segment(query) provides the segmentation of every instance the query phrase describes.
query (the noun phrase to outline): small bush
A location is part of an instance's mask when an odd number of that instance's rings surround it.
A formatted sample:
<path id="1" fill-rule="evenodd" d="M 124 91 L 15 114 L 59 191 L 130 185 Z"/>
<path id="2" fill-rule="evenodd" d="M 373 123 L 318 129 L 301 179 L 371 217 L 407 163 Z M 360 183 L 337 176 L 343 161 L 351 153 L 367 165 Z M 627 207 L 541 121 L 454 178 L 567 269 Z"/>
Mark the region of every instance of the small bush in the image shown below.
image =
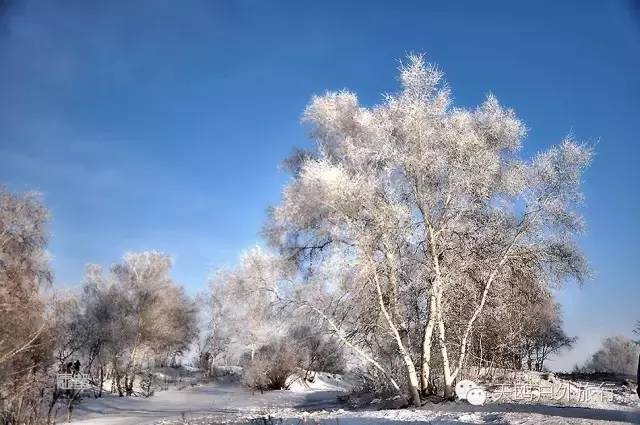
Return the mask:
<path id="1" fill-rule="evenodd" d="M 262 391 L 269 389 L 269 381 L 266 374 L 268 367 L 268 362 L 259 358 L 255 358 L 245 367 L 243 375 L 242 382 L 249 387 L 255 389 Z"/>
<path id="2" fill-rule="evenodd" d="M 331 373 L 343 373 L 345 368 L 345 360 L 344 351 L 342 345 L 333 337 L 324 333 L 319 328 L 304 324 L 294 327 L 289 333 L 289 338 L 294 341 L 301 358 L 301 367 L 308 371 L 321 371 Z"/>
<path id="3" fill-rule="evenodd" d="M 243 377 L 243 382 L 250 387 L 261 390 L 271 390 L 288 389 L 287 379 L 294 374 L 300 363 L 300 357 L 294 344 L 288 338 L 282 338 L 261 348 L 248 363 L 245 369 Z"/>
<path id="4" fill-rule="evenodd" d="M 389 397 L 396 394 L 396 392 L 390 384 L 388 379 L 380 374 L 380 373 L 376 368 L 368 367 L 365 369 L 355 369 L 352 374 L 356 377 L 358 382 L 352 387 L 352 392 L 356 394 L 369 394 L 377 397 L 384 398 Z"/>

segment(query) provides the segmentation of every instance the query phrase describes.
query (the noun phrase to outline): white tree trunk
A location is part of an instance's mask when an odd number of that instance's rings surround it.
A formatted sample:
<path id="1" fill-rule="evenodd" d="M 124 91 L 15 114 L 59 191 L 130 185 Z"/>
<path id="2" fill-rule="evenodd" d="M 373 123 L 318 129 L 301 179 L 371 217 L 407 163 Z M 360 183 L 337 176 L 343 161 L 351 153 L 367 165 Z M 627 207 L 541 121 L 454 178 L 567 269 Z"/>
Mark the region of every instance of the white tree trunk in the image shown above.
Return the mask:
<path id="1" fill-rule="evenodd" d="M 393 321 L 385 305 L 377 271 L 376 271 L 374 262 L 370 259 L 373 270 L 372 270 L 377 293 L 379 306 L 393 335 L 406 368 L 409 384 L 409 390 L 412 401 L 415 406 L 419 407 L 421 403 L 419 392 L 419 384 L 415 366 L 411 357 L 403 342 L 397 327 Z"/>
<path id="2" fill-rule="evenodd" d="M 443 364 L 443 371 L 445 384 L 444 393 L 444 398 L 449 398 L 453 397 L 453 383 L 455 379 L 451 371 L 446 342 L 446 338 L 444 318 L 442 312 L 442 294 L 440 288 L 438 294 L 436 295 L 437 313 L 438 334 Z"/>
<path id="3" fill-rule="evenodd" d="M 430 307 L 429 318 L 424 332 L 422 352 L 421 379 L 421 388 L 424 394 L 428 391 L 431 368 L 431 354 L 433 334 L 435 323 L 435 316 L 436 304 L 435 295 L 432 290 L 430 297 Z"/>

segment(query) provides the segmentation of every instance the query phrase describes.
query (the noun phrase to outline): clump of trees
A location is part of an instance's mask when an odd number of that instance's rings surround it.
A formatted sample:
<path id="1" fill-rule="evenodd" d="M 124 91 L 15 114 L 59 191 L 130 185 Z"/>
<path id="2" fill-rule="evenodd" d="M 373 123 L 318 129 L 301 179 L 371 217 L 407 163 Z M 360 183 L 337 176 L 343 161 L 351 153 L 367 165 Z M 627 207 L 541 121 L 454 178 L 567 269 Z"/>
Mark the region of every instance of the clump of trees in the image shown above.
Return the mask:
<path id="1" fill-rule="evenodd" d="M 171 259 L 165 254 L 153 251 L 125 254 L 122 261 L 113 265 L 109 274 L 105 275 L 99 266 L 88 265 L 81 300 L 81 309 L 77 318 L 79 332 L 75 340 L 81 342 L 81 355 L 86 359 L 87 371 L 98 377 L 101 386 L 103 378 L 107 376 L 111 379 L 112 387 L 120 396 L 133 394 L 135 380 L 140 379 L 146 367 L 175 364 L 177 358 L 187 350 L 197 334 L 196 305 L 170 277 Z"/>
<path id="2" fill-rule="evenodd" d="M 477 320 L 476 336 L 471 340 L 469 352 L 472 363 L 491 376 L 492 368 L 526 369 L 540 372 L 544 370 L 545 361 L 552 355 L 566 349 L 572 348 L 576 339 L 567 336 L 563 329 L 560 307 L 555 301 L 551 293 L 538 285 L 520 284 L 514 282 L 504 292 L 495 295 L 493 300 L 487 303 L 485 314 Z"/>
<path id="3" fill-rule="evenodd" d="M 639 366 L 638 364 L 640 355 L 640 343 L 623 336 L 615 336 L 604 339 L 602 347 L 592 355 L 592 357 L 577 371 L 592 373 L 605 373 L 628 376 L 635 376 Z"/>
<path id="4" fill-rule="evenodd" d="M 233 269 L 217 271 L 212 277 L 209 286 L 209 291 L 203 302 L 206 318 L 204 322 L 206 327 L 201 344 L 198 348 L 201 365 L 212 373 L 217 366 L 243 365 L 243 381 L 250 387 L 261 390 L 286 389 L 291 383 L 290 378 L 297 372 L 302 370 L 305 380 L 311 371 L 324 371 L 333 372 L 343 370 L 344 360 L 342 347 L 335 338 L 318 325 L 317 321 L 298 313 L 283 297 L 289 290 L 290 285 L 286 278 L 287 264 L 278 256 L 256 247 L 242 254 L 238 265 Z"/>
<path id="5" fill-rule="evenodd" d="M 170 277 L 171 260 L 167 255 L 156 252 L 128 253 L 105 274 L 99 266 L 88 265 L 85 280 L 80 293 L 50 292 L 52 277 L 46 254 L 47 235 L 46 228 L 48 213 L 36 193 L 14 194 L 0 187 L 0 315 L 2 322 L 0 329 L 0 423 L 36 423 L 53 420 L 56 408 L 63 400 L 70 413 L 80 393 L 57 389 L 55 385 L 55 373 L 72 371 L 90 374 L 98 397 L 107 378 L 112 384 L 112 390 L 120 395 L 132 395 L 149 366 L 174 362 L 188 349 L 197 332 L 196 305 Z"/>
<path id="6" fill-rule="evenodd" d="M 106 383 L 110 383 L 108 390 L 121 396 L 138 394 L 148 396 L 154 393 L 152 368 L 172 364 L 187 350 L 197 334 L 196 305 L 170 277 L 171 260 L 166 254 L 152 251 L 125 254 L 121 261 L 111 266 L 109 274 L 105 274 L 100 266 L 88 265 L 80 294 L 66 294 L 53 300 L 55 345 L 54 350 L 58 373 L 66 371 L 70 362 L 78 362 L 79 372 L 89 374 L 97 397 L 101 396 Z M 58 404 L 64 401 L 69 416 L 80 394 L 54 388 L 50 397 L 47 418 L 53 419 Z"/>

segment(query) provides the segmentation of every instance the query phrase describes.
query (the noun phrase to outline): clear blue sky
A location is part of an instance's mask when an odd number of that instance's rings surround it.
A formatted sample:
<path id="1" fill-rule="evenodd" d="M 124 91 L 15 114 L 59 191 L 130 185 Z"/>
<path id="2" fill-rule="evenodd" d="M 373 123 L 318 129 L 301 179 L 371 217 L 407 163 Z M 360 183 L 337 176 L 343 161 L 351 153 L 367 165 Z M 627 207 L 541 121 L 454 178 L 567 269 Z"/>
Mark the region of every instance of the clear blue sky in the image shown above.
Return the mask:
<path id="1" fill-rule="evenodd" d="M 298 119 L 311 95 L 329 89 L 352 88 L 367 105 L 379 101 L 381 94 L 396 89 L 396 63 L 409 51 L 424 52 L 446 72 L 458 105 L 475 106 L 490 90 L 505 104 L 515 108 L 531 130 L 524 153 L 532 154 L 572 133 L 579 139 L 597 143 L 597 156 L 585 179 L 588 232 L 582 243 L 597 274 L 583 289 L 569 287 L 560 293 L 569 333 L 581 337 L 577 349 L 557 363 L 562 367 L 584 358 L 607 334 L 629 334 L 635 320 L 640 318 L 640 285 L 637 277 L 640 204 L 638 160 L 640 151 L 640 2 L 620 1 L 530 2 L 446 2 L 306 1 L 277 2 L 213 1 L 36 1 L 0 0 L 0 181 L 15 190 L 38 189 L 52 212 L 50 250 L 58 284 L 78 284 L 86 262 L 114 263 L 125 250 L 159 249 L 175 257 L 174 277 L 194 292 L 203 287 L 210 270 L 233 262 L 238 252 L 260 240 L 258 234 L 267 206 L 277 201 L 287 176 L 277 169 L 280 161 L 293 147 L 310 143 Z"/>

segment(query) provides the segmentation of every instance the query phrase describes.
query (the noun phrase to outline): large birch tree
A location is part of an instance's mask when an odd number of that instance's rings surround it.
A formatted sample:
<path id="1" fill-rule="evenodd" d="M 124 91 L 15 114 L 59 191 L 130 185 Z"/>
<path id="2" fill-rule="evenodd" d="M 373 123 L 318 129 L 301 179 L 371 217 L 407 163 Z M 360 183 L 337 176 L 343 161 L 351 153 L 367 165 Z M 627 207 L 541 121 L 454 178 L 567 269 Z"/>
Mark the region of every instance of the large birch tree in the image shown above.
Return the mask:
<path id="1" fill-rule="evenodd" d="M 381 104 L 371 107 L 361 106 L 355 94 L 344 90 L 313 97 L 302 118 L 309 125 L 316 149 L 298 152 L 287 161 L 293 180 L 285 187 L 281 204 L 274 208 L 266 232 L 270 240 L 299 265 L 303 276 L 311 276 L 321 263 L 337 255 L 350 259 L 350 280 L 333 293 L 342 302 L 349 303 L 355 312 L 369 311 L 374 331 L 392 344 L 396 358 L 404 365 L 409 398 L 417 406 L 432 377 L 432 359 L 436 349 L 442 365 L 444 396 L 451 397 L 453 385 L 465 363 L 471 334 L 488 301 L 503 284 L 526 275 L 529 281 L 552 286 L 573 278 L 583 279 L 588 271 L 575 239 L 583 225 L 577 209 L 581 200 L 580 179 L 591 158 L 590 148 L 568 139 L 528 160 L 519 154 L 527 130 L 512 110 L 503 107 L 492 94 L 475 110 L 453 107 L 450 91 L 437 67 L 426 63 L 421 56 L 412 55 L 400 68 L 400 91 L 386 96 Z M 313 304 L 310 309 L 325 317 L 328 324 L 345 335 L 331 316 L 334 312 Z M 353 344 L 370 363 L 382 366 L 361 341 Z M 356 342 L 358 332 L 345 332 Z M 348 326 L 362 321 L 350 322 L 339 320 Z"/>

